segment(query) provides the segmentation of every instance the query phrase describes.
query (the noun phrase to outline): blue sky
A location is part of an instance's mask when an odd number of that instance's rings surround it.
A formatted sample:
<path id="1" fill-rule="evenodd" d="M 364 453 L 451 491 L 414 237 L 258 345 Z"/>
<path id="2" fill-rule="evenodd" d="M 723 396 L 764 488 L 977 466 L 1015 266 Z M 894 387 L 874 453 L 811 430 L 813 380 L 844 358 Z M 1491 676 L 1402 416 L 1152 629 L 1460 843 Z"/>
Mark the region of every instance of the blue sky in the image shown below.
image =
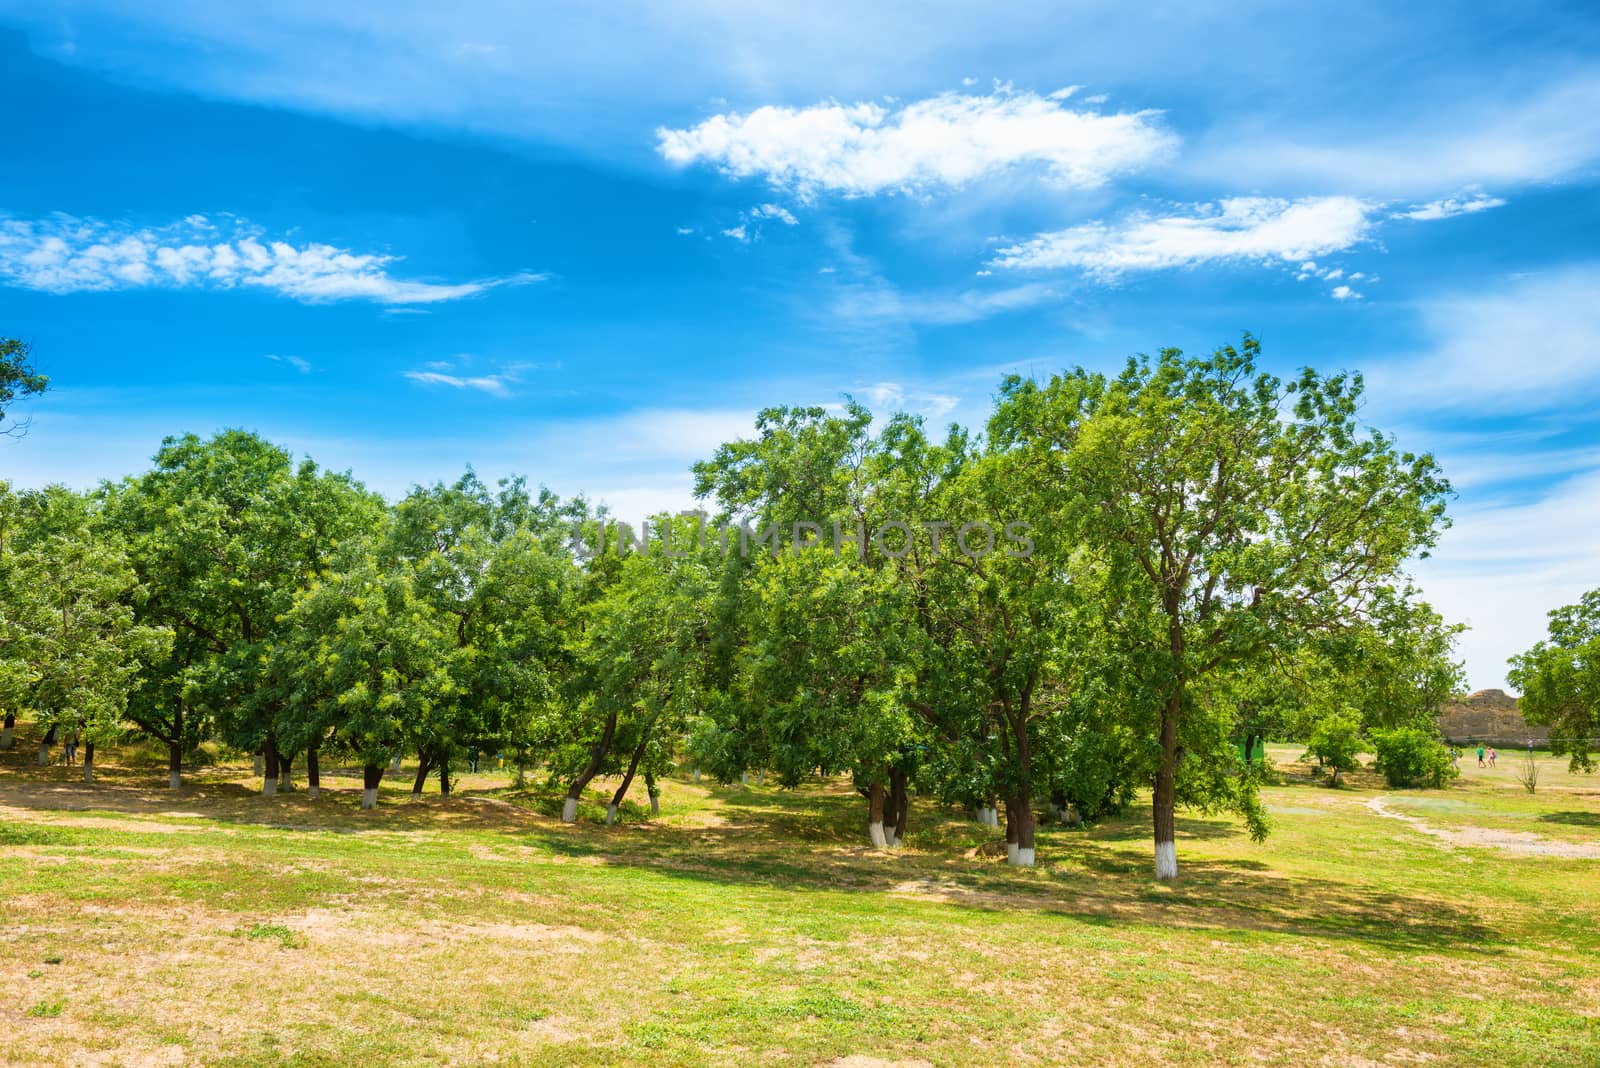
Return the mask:
<path id="1" fill-rule="evenodd" d="M 141 469 L 164 434 L 243 425 L 395 495 L 415 480 L 520 472 L 563 493 L 586 492 L 629 518 L 688 502 L 688 467 L 771 403 L 836 403 L 842 395 L 981 425 L 1000 374 L 1119 364 L 1130 353 L 1171 345 L 1202 351 L 1255 331 L 1273 367 L 1363 370 L 1370 422 L 1438 455 L 1460 491 L 1441 551 L 1414 571 L 1445 615 L 1474 625 L 1462 644 L 1473 686 L 1503 685 L 1504 659 L 1541 635 L 1544 612 L 1600 582 L 1600 13 L 1583 4 L 1347 4 L 1312 13 L 1286 5 L 1107 4 L 808 4 L 689 2 L 554 8 L 461 2 L 430 10 L 291 0 L 262 13 L 215 3 L 0 3 L 0 104 L 8 161 L 0 171 L 0 334 L 28 338 L 57 389 L 29 407 L 31 433 L 0 445 L 0 477 L 83 486 Z"/>

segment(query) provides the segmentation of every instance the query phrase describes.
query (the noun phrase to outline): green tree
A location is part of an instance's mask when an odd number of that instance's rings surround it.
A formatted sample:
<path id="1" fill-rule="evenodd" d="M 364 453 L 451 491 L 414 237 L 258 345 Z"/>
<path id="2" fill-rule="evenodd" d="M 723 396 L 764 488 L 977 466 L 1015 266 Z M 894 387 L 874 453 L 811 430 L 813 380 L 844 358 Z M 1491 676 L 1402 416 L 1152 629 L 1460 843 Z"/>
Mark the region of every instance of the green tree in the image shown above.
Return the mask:
<path id="1" fill-rule="evenodd" d="M 450 794 L 450 761 L 467 747 L 509 749 L 520 767 L 533 759 L 548 709 L 572 670 L 572 657 L 565 638 L 576 610 L 580 576 L 567 543 L 569 522 L 585 517 L 583 501 L 563 502 L 545 490 L 532 498 L 521 479 L 505 479 L 493 493 L 470 470 L 454 484 L 415 488 L 397 507 L 387 552 L 413 566 L 419 596 L 451 621 L 460 656 L 456 658 L 460 699 L 417 726 L 416 741 L 419 765 L 413 793 L 419 796 L 428 773 L 437 769 L 442 795 Z"/>
<path id="2" fill-rule="evenodd" d="M 267 656 L 265 679 L 282 704 L 276 727 L 287 737 L 326 739 L 364 766 L 362 808 L 375 808 L 382 775 L 389 761 L 425 735 L 431 722 L 448 716 L 463 696 L 457 679 L 463 653 L 454 636 L 454 621 L 419 596 L 414 569 L 404 562 L 384 565 L 368 546 L 358 546 L 343 554 L 338 568 L 324 573 L 296 594 Z"/>
<path id="3" fill-rule="evenodd" d="M 205 441 L 191 434 L 165 440 L 150 471 L 106 490 L 108 514 L 129 545 L 130 558 L 149 595 L 140 607 L 140 621 L 170 628 L 175 635 L 170 656 L 144 673 L 128 714 L 132 721 L 168 746 L 172 785 L 179 784 L 182 756 L 208 723 L 231 744 L 264 755 L 263 793 L 274 793 L 294 751 L 281 747 L 274 720 L 281 708 L 279 693 L 263 679 L 268 649 L 297 590 L 309 576 L 319 572 L 343 542 L 377 526 L 383 503 L 346 475 L 322 471 L 308 459 L 295 466 L 287 452 L 252 434 L 228 429 Z"/>
<path id="4" fill-rule="evenodd" d="M 1149 741 L 1157 878 L 1176 878 L 1175 809 L 1180 804 L 1241 810 L 1257 836 L 1267 832 L 1251 775 L 1235 775 L 1234 720 L 1206 691 L 1231 665 L 1300 643 L 1308 633 L 1350 625 L 1379 590 L 1393 585 L 1405 560 L 1435 544 L 1449 489 L 1431 457 L 1401 452 L 1384 434 L 1364 430 L 1357 418 L 1363 389 L 1359 376 L 1320 376 L 1308 368 L 1288 383 L 1258 370 L 1259 344 L 1247 335 L 1241 348 L 1226 347 L 1203 359 L 1164 349 L 1155 360 L 1136 359 L 1115 379 L 1079 369 L 1041 384 L 1014 378 L 1005 383 L 993 431 L 1004 445 L 1027 450 L 1036 465 L 1051 469 L 1059 492 L 1048 521 L 1069 526 L 1109 567 L 1123 662 L 1153 700 L 1135 713 Z"/>
<path id="5" fill-rule="evenodd" d="M 654 808 L 654 782 L 670 760 L 670 740 L 678 737 L 704 699 L 703 690 L 717 573 L 712 549 L 698 547 L 693 521 L 668 522 L 663 518 L 648 549 L 628 552 L 615 545 L 598 559 L 592 576 L 602 587 L 582 609 L 572 648 L 576 663 L 569 700 L 551 720 L 557 745 L 551 756 L 551 775 L 566 782 L 562 819 L 573 822 L 582 793 L 596 776 L 612 771 L 622 777 L 607 806 L 607 823 L 613 823 L 636 775 L 643 769 Z"/>
<path id="6" fill-rule="evenodd" d="M 1459 775 L 1450 753 L 1441 741 L 1436 728 L 1399 727 L 1370 732 L 1376 754 L 1375 766 L 1390 786 L 1398 788 L 1423 787 L 1437 788 Z"/>
<path id="7" fill-rule="evenodd" d="M 1330 770 L 1330 785 L 1337 785 L 1340 773 L 1356 769 L 1359 765 L 1359 756 L 1362 747 L 1361 718 L 1357 709 L 1345 706 L 1320 718 L 1313 729 L 1308 742 L 1308 755 L 1315 757 L 1323 768 Z"/>
<path id="8" fill-rule="evenodd" d="M 21 340 L 9 338 L 0 338 L 0 421 L 4 420 L 5 414 L 16 398 L 40 394 L 48 388 L 49 378 L 37 372 L 32 363 L 30 346 Z M 25 433 L 25 424 L 14 424 L 3 432 L 13 434 Z"/>
<path id="9" fill-rule="evenodd" d="M 45 733 L 39 756 L 44 763 L 50 739 L 62 732 L 78 735 L 84 745 L 83 776 L 92 782 L 95 745 L 119 734 L 139 669 L 163 656 L 172 636 L 165 628 L 136 624 L 133 604 L 144 594 L 117 538 L 97 529 L 87 500 L 59 487 L 14 496 L 8 486 L 0 482 L 0 512 L 5 512 L 0 550 L 0 681 L 7 707 L 31 707 Z"/>
<path id="10" fill-rule="evenodd" d="M 1585 593 L 1578 603 L 1553 610 L 1549 615 L 1548 636 L 1524 653 L 1512 658 L 1508 679 L 1522 694 L 1519 708 L 1529 723 L 1551 727 L 1551 752 L 1569 756 L 1571 771 L 1594 770 L 1592 748 L 1600 731 L 1600 589 Z"/>

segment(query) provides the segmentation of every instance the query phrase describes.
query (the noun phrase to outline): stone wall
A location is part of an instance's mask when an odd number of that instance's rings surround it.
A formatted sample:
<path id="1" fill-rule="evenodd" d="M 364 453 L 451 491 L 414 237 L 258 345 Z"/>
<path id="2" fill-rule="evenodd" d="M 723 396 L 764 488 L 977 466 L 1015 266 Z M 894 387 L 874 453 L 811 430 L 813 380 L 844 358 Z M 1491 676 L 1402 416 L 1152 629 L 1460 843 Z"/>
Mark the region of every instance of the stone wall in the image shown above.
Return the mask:
<path id="1" fill-rule="evenodd" d="M 1446 702 L 1440 712 L 1440 726 L 1447 740 L 1458 745 L 1480 742 L 1504 748 L 1525 748 L 1530 738 L 1540 748 L 1548 747 L 1549 728 L 1526 725 L 1520 713 L 1517 699 L 1498 689 L 1488 689 Z"/>

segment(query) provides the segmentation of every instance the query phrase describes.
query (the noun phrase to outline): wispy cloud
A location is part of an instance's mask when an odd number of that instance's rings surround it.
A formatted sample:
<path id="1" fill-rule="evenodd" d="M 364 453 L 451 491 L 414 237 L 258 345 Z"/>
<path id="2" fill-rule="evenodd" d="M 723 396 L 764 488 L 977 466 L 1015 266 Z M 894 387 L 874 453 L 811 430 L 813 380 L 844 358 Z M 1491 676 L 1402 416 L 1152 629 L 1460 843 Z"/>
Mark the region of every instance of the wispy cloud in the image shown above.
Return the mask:
<path id="1" fill-rule="evenodd" d="M 752 217 L 760 219 L 776 219 L 789 226 L 794 226 L 798 224 L 798 220 L 791 212 L 779 205 L 771 203 L 764 203 L 751 210 Z"/>
<path id="2" fill-rule="evenodd" d="M 1586 69 L 1534 75 L 1544 83 L 1523 92 L 1504 91 L 1518 79 L 1480 76 L 1472 79 L 1469 96 L 1451 93 L 1448 106 L 1428 107 L 1399 105 L 1380 122 L 1367 113 L 1334 117 L 1346 129 L 1301 127 L 1288 136 L 1262 135 L 1259 116 L 1246 115 L 1234 123 L 1224 122 L 1195 143 L 1187 161 L 1197 175 L 1215 181 L 1237 182 L 1239 174 L 1249 175 L 1252 184 L 1330 186 L 1382 196 L 1429 196 L 1440 190 L 1479 186 L 1502 189 L 1564 179 L 1592 168 L 1600 158 L 1600 68 L 1591 65 Z"/>
<path id="3" fill-rule="evenodd" d="M 219 225 L 198 214 L 166 226 L 143 228 L 59 214 L 40 219 L 0 219 L 0 284 L 59 293 L 147 288 L 228 290 L 246 286 L 266 289 L 308 304 L 360 300 L 389 305 L 417 305 L 467 298 L 497 287 L 539 281 L 545 276 L 531 273 L 460 283 L 444 283 L 398 278 L 389 272 L 401 257 L 383 253 L 360 253 L 322 243 L 299 244 L 266 238 L 262 230 L 231 217 Z"/>
<path id="4" fill-rule="evenodd" d="M 1454 197 L 1442 198 L 1395 213 L 1392 217 L 1420 221 L 1434 221 L 1483 211 L 1502 206 L 1507 202 L 1503 199 L 1480 193 L 1465 193 Z"/>
<path id="5" fill-rule="evenodd" d="M 869 408 L 879 413 L 908 412 L 924 415 L 931 420 L 937 420 L 955 410 L 961 402 L 961 397 L 954 394 L 922 390 L 906 386 L 896 382 L 881 382 L 862 388 L 858 392 Z"/>
<path id="6" fill-rule="evenodd" d="M 267 354 L 266 359 L 292 367 L 302 375 L 307 374 L 311 371 L 312 367 L 311 363 L 302 357 L 290 355 Z"/>
<path id="7" fill-rule="evenodd" d="M 829 314 L 846 321 L 895 321 L 926 325 L 953 325 L 976 322 L 995 316 L 1033 308 L 1059 299 L 1059 293 L 1049 285 L 1038 283 L 984 289 L 978 288 L 946 292 L 907 292 L 880 279 L 841 284 Z"/>
<path id="8" fill-rule="evenodd" d="M 1430 300 L 1418 307 L 1427 341 L 1418 354 L 1375 367 L 1369 375 L 1374 398 L 1388 398 L 1407 409 L 1467 409 L 1501 414 L 1584 409 L 1600 395 L 1600 307 L 1593 298 L 1600 289 L 1600 263 L 1520 277 Z"/>
<path id="9" fill-rule="evenodd" d="M 996 267 L 1019 269 L 1075 268 L 1104 280 L 1127 273 L 1189 267 L 1212 262 L 1244 262 L 1299 261 L 1349 248 L 1365 238 L 1372 226 L 1373 204 L 1353 197 L 1330 196 L 1292 200 L 1251 197 L 1229 198 L 1214 204 L 1189 205 L 1182 213 L 1160 216 L 1137 212 L 1115 223 L 1096 222 L 1040 235 L 999 250 L 991 262 Z"/>
<path id="10" fill-rule="evenodd" d="M 478 362 L 474 356 L 464 354 L 451 359 L 430 361 L 419 368 L 403 372 L 401 377 L 423 386 L 480 392 L 498 396 L 509 396 L 513 386 L 520 382 L 527 371 L 560 367 L 559 363 L 545 364 L 524 361 L 500 366 L 489 372 L 477 372 L 472 366 Z"/>
<path id="11" fill-rule="evenodd" d="M 733 178 L 758 177 L 807 199 L 823 192 L 855 196 L 931 192 L 957 188 L 1016 167 L 1037 166 L 1056 184 L 1080 188 L 1098 187 L 1117 175 L 1146 167 L 1172 155 L 1178 138 L 1161 127 L 1157 111 L 1110 114 L 1070 109 L 1063 98 L 1000 88 L 983 96 L 950 92 L 907 104 L 829 102 L 802 108 L 767 105 L 746 113 L 721 113 L 686 129 L 659 128 L 658 152 L 673 164 L 709 163 Z"/>
<path id="12" fill-rule="evenodd" d="M 402 375 L 407 379 L 424 385 L 473 390 L 500 395 L 505 394 L 511 379 L 503 375 L 462 376 L 437 371 L 407 371 Z"/>

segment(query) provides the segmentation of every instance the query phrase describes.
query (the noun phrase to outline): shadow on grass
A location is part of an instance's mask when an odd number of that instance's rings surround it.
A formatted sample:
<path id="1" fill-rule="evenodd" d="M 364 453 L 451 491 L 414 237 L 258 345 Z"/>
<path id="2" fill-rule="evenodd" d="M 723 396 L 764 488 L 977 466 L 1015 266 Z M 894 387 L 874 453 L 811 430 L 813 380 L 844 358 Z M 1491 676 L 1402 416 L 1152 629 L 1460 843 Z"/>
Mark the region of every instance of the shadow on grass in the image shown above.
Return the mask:
<path id="1" fill-rule="evenodd" d="M 0 775 L 0 804 L 42 813 L 103 813 L 174 817 L 271 830 L 346 833 L 436 833 L 454 830 L 483 832 L 533 847 L 540 853 L 734 888 L 772 888 L 792 892 L 868 892 L 971 911 L 1055 915 L 1092 923 L 1274 933 L 1351 940 L 1392 948 L 1447 950 L 1499 941 L 1471 909 L 1437 900 L 1306 876 L 1285 877 L 1257 859 L 1184 859 L 1183 880 L 1172 886 L 1152 882 L 1147 857 L 1126 847 L 1150 833 L 1142 810 L 1082 830 L 1044 824 L 1038 831 L 1040 870 L 1020 871 L 974 855 L 977 846 L 1002 840 L 1003 833 L 926 801 L 913 802 L 911 848 L 891 853 L 873 850 L 865 842 L 865 803 L 844 782 L 793 790 L 702 784 L 709 820 L 685 825 L 645 821 L 645 806 L 625 802 L 621 825 L 597 825 L 606 799 L 591 791 L 574 826 L 554 821 L 561 801 L 554 791 L 497 789 L 407 803 L 408 792 L 388 791 L 376 813 L 358 810 L 359 791 L 331 768 L 323 779 L 341 784 L 313 802 L 301 790 L 267 799 L 240 781 L 246 769 L 217 769 L 175 792 L 160 787 L 148 772 L 110 770 L 90 786 L 36 767 L 36 775 Z M 1241 838 L 1238 824 L 1222 819 L 1180 818 L 1178 843 Z M 1558 814 L 1589 825 L 1596 818 L 1580 812 Z"/>
<path id="2" fill-rule="evenodd" d="M 1575 826 L 1600 828 L 1600 813 L 1585 811 L 1561 811 L 1542 814 L 1538 816 L 1539 821 Z"/>

